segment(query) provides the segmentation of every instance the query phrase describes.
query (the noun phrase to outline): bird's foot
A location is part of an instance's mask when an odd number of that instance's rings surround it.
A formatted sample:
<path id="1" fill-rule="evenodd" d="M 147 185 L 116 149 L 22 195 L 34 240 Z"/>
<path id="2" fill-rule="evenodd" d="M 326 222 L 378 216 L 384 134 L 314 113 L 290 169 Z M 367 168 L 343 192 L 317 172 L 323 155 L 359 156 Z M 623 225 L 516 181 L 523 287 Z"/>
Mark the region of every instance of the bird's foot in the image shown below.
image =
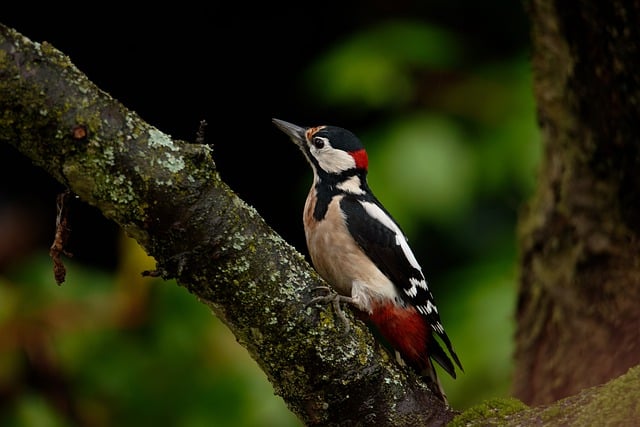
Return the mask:
<path id="1" fill-rule="evenodd" d="M 349 303 L 353 303 L 352 298 L 337 293 L 327 286 L 319 286 L 312 289 L 317 291 L 319 290 L 327 292 L 327 294 L 315 297 L 311 299 L 307 305 L 319 303 L 331 303 L 337 316 L 341 319 L 342 322 L 345 326 L 345 333 L 348 333 L 350 329 L 350 323 L 345 314 L 340 304 L 343 302 Z"/>

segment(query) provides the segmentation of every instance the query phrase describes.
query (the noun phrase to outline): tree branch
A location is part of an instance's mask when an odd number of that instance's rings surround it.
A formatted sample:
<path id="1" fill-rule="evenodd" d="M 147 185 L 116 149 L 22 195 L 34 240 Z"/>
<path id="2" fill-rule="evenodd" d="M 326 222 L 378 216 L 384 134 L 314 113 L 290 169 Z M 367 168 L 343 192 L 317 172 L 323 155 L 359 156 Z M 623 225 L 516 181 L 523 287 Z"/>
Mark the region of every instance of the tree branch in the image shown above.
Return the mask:
<path id="1" fill-rule="evenodd" d="M 162 278 L 174 278 L 213 310 L 226 324 L 263 369 L 277 392 L 306 425 L 443 425 L 454 417 L 455 412 L 443 405 L 413 373 L 403 370 L 380 349 L 364 325 L 348 315 L 352 328 L 348 335 L 328 307 L 307 306 L 314 287 L 324 284 L 299 253 L 278 236 L 253 209 L 236 196 L 217 174 L 210 147 L 175 140 L 148 124 L 89 81 L 66 56 L 47 43 L 34 43 L 10 28 L 0 25 L 0 141 L 9 143 L 86 202 L 98 208 L 104 216 L 118 224 L 154 258 Z"/>

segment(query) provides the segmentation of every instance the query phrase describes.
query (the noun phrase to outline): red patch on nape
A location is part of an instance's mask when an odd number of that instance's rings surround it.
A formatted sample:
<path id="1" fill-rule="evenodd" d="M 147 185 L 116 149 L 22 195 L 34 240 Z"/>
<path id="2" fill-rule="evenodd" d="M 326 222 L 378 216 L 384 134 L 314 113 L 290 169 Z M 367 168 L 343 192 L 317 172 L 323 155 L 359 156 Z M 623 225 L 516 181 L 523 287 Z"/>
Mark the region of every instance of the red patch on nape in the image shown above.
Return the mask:
<path id="1" fill-rule="evenodd" d="M 367 170 L 368 168 L 368 158 L 367 153 L 365 149 L 359 149 L 361 150 L 352 151 L 348 153 L 354 158 L 356 165 L 357 168 Z"/>

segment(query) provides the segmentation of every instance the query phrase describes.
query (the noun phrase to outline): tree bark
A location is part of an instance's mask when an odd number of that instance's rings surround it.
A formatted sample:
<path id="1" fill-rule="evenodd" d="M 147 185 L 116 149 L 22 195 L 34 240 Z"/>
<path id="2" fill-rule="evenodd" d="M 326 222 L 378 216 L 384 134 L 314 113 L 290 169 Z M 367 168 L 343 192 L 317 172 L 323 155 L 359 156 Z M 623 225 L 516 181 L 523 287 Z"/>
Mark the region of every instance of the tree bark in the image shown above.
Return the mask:
<path id="1" fill-rule="evenodd" d="M 622 374 L 640 361 L 640 195 L 640 3 L 630 0 L 563 2 L 552 0 L 535 0 L 527 3 L 532 29 L 534 87 L 543 139 L 544 157 L 539 174 L 537 191 L 520 219 L 521 277 L 517 314 L 514 395 L 530 405 L 545 404 L 576 393 L 584 388 L 603 383 Z"/>

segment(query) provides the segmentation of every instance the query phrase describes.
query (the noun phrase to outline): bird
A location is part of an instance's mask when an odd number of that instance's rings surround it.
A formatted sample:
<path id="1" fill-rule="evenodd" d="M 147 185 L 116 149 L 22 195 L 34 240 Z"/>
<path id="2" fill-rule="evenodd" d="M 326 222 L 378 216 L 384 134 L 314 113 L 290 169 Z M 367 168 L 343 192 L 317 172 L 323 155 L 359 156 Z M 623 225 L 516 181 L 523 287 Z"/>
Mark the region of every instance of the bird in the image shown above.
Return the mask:
<path id="1" fill-rule="evenodd" d="M 430 384 L 438 397 L 447 402 L 446 396 L 434 368 L 433 361 L 437 362 L 449 375 L 456 379 L 456 365 L 463 372 L 462 365 L 444 328 L 432 293 L 420 265 L 415 256 L 401 227 L 373 193 L 367 182 L 368 156 L 364 145 L 355 134 L 344 128 L 328 125 L 304 127 L 272 117 L 272 123 L 295 143 L 303 153 L 313 172 L 313 181 L 303 208 L 303 223 L 307 248 L 314 268 L 334 292 L 323 300 L 333 300 L 338 310 L 340 301 L 351 304 L 396 356 L 396 360 L 412 368 Z M 447 348 L 448 355 L 438 340 Z"/>

